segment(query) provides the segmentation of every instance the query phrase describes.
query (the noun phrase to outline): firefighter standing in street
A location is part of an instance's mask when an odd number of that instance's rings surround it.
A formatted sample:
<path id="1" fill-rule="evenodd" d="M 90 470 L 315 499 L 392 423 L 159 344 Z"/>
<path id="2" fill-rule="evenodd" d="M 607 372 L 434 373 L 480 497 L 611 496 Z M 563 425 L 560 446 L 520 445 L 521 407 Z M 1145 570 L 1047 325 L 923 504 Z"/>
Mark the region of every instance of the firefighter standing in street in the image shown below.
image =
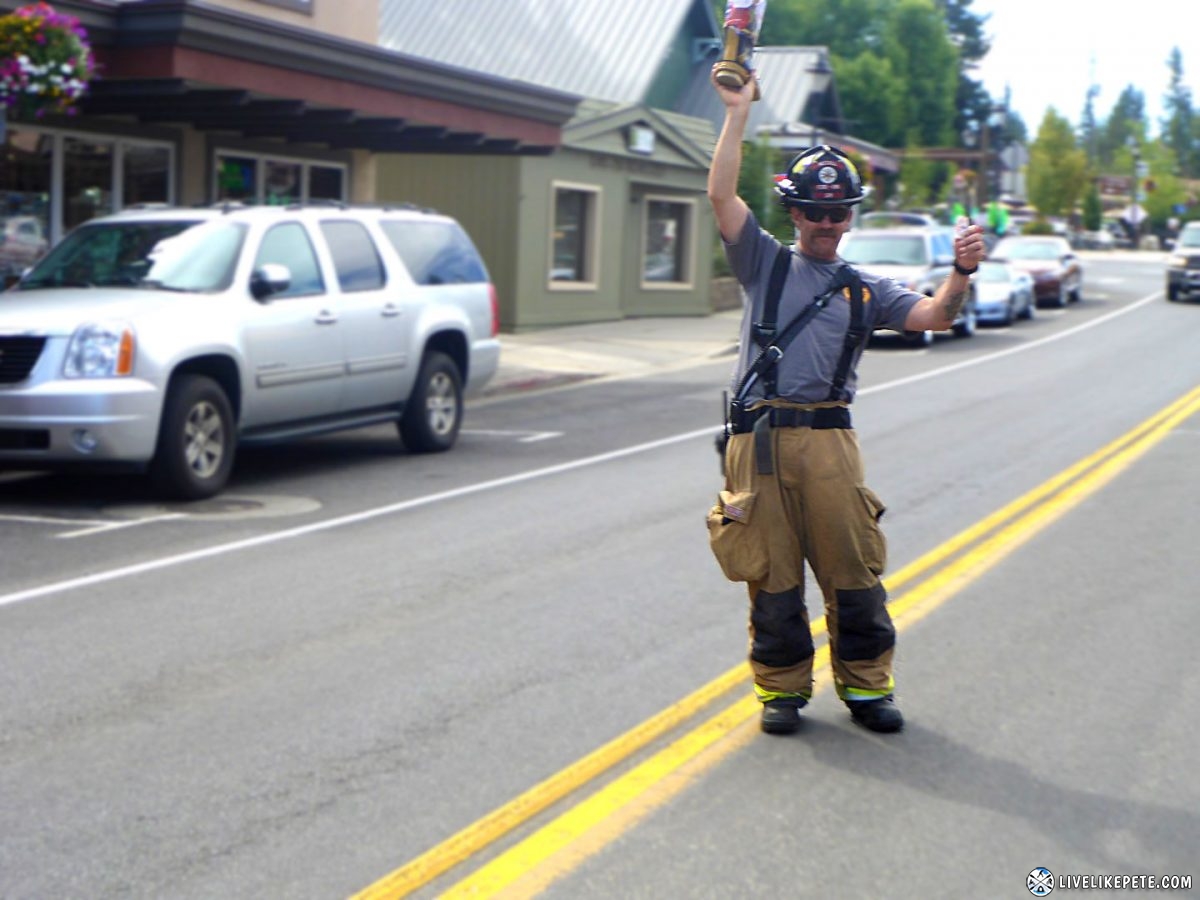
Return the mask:
<path id="1" fill-rule="evenodd" d="M 795 732 L 812 691 L 814 649 L 804 597 L 806 560 L 822 590 L 834 683 L 855 722 L 876 732 L 894 732 L 903 728 L 903 718 L 894 700 L 893 659 L 895 636 L 881 579 L 887 550 L 879 522 L 884 506 L 865 485 L 862 464 L 848 409 L 857 387 L 856 365 L 869 335 L 878 326 L 910 331 L 949 330 L 968 296 L 969 277 L 985 254 L 981 228 L 972 224 L 956 235 L 954 270 L 931 298 L 911 291 L 890 280 L 855 271 L 837 257 L 838 245 L 865 193 L 853 162 L 837 148 L 819 145 L 797 156 L 776 183 L 776 192 L 791 216 L 798 237 L 793 251 L 764 231 L 736 191 L 745 129 L 755 88 L 753 81 L 739 89 L 713 84 L 726 109 L 709 174 L 708 193 L 730 264 L 747 297 L 725 449 L 725 489 L 708 516 L 711 546 L 727 577 L 748 583 L 750 598 L 750 661 L 756 695 L 763 704 L 761 729 L 773 734 Z"/>

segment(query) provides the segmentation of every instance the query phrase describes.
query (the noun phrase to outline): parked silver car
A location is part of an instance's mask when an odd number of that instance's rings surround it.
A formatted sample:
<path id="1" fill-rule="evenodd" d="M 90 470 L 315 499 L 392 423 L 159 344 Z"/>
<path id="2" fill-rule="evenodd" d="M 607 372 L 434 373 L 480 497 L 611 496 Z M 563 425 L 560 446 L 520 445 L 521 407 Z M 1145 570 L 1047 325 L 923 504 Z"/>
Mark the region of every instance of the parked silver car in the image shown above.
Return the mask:
<path id="1" fill-rule="evenodd" d="M 189 500 L 213 496 L 227 484 L 237 444 L 270 442 L 394 420 L 407 447 L 418 452 L 447 450 L 454 444 L 462 420 L 463 396 L 480 388 L 496 373 L 499 357 L 496 297 L 485 267 L 468 235 L 452 218 L 412 208 L 234 207 L 210 209 L 137 209 L 90 221 L 71 233 L 0 299 L 0 466 L 25 469 L 54 468 L 83 463 L 147 470 L 163 495 Z"/>
<path id="2" fill-rule="evenodd" d="M 985 260 L 980 263 L 978 272 L 972 277 L 977 293 L 977 318 L 980 323 L 1010 325 L 1016 319 L 1033 319 L 1036 309 L 1033 278 L 1028 273 L 1002 262 L 991 260 Z"/>
<path id="3" fill-rule="evenodd" d="M 952 230 L 940 226 L 853 230 L 844 235 L 839 246 L 839 255 L 854 266 L 879 275 L 890 277 L 912 290 L 932 296 L 950 272 L 954 260 Z M 976 293 L 972 282 L 964 308 L 952 326 L 954 334 L 960 337 L 971 337 L 976 331 Z M 933 342 L 933 332 L 904 332 L 903 339 L 915 346 L 927 346 Z"/>

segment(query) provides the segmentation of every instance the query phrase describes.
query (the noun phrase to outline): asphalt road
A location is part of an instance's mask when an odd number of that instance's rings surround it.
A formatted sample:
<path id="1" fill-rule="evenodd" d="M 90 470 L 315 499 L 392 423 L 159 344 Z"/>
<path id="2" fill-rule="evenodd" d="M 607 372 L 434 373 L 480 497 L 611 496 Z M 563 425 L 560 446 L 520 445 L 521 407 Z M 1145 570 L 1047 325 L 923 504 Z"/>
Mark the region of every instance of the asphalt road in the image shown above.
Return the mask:
<path id="1" fill-rule="evenodd" d="M 795 737 L 759 735 L 745 678 L 745 592 L 724 580 L 709 554 L 701 521 L 720 483 L 711 441 L 728 361 L 645 378 L 497 399 L 471 408 L 461 445 L 445 456 L 406 457 L 379 428 L 244 455 L 227 501 L 184 516 L 141 497 L 137 483 L 45 477 L 0 486 L 0 539 L 0 897 L 315 898 L 455 894 L 646 898 L 1026 896 L 1029 872 L 1043 866 L 1058 875 L 1197 875 L 1200 779 L 1192 762 L 1198 734 L 1200 598 L 1191 574 L 1200 486 L 1193 463 L 1200 434 L 1195 336 L 1200 307 L 1161 300 L 1161 265 L 1093 263 L 1080 305 L 918 352 L 879 342 L 867 353 L 855 415 L 870 484 L 885 500 L 904 734 L 878 737 L 853 727 L 826 684 Z"/>

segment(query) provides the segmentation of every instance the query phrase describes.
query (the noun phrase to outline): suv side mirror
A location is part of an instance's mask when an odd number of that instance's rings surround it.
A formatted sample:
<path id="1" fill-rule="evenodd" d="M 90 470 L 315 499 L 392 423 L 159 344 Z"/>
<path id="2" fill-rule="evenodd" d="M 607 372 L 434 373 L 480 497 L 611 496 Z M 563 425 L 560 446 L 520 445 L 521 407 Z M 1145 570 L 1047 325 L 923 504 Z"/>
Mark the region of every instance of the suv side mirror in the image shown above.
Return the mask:
<path id="1" fill-rule="evenodd" d="M 281 264 L 268 263 L 258 268 L 251 274 L 250 283 L 250 292 L 255 299 L 262 301 L 277 293 L 287 290 L 291 282 L 291 277 L 289 269 Z"/>

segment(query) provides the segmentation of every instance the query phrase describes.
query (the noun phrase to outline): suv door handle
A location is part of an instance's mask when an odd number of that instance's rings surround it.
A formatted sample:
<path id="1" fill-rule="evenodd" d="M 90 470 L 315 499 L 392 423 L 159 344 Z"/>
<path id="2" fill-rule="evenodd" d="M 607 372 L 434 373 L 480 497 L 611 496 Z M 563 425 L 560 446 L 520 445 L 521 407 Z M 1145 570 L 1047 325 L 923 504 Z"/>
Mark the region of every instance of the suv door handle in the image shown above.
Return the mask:
<path id="1" fill-rule="evenodd" d="M 394 303 L 388 302 L 383 307 L 381 311 L 382 316 L 387 317 L 395 317 L 401 315 L 401 310 Z"/>
<path id="2" fill-rule="evenodd" d="M 338 320 L 338 316 L 334 313 L 328 310 L 322 310 L 315 316 L 315 323 L 321 325 L 336 324 Z"/>

